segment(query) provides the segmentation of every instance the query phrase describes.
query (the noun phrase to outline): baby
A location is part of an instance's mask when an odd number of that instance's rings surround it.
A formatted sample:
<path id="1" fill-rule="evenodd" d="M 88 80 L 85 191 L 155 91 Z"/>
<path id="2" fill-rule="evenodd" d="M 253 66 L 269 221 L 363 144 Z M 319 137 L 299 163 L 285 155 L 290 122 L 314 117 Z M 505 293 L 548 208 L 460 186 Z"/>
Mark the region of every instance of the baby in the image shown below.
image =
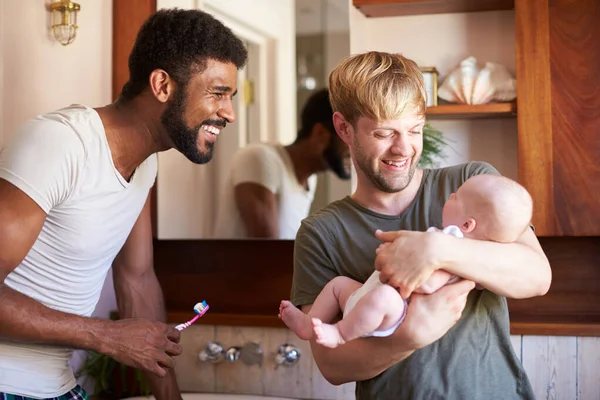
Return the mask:
<path id="1" fill-rule="evenodd" d="M 380 283 L 379 272 L 375 271 L 364 284 L 340 275 L 328 282 L 316 299 L 309 313 L 305 314 L 290 302 L 285 300 L 281 302 L 279 316 L 289 328 L 305 341 L 315 336 L 316 342 L 324 346 L 333 348 L 348 341 L 361 337 L 376 336 L 381 337 L 391 335 L 403 320 L 406 313 L 407 303 L 393 287 Z M 466 238 L 507 243 L 517 240 L 529 225 L 532 214 L 532 200 L 527 190 L 513 180 L 501 176 L 488 174 L 471 177 L 456 192 L 451 195 L 444 205 L 442 216 L 443 233 Z M 415 290 L 416 293 L 433 293 L 441 287 L 460 279 L 443 270 L 436 270 L 423 285 Z M 342 310 L 344 318 L 335 324 L 327 324 L 322 321 L 332 321 Z M 427 232 L 439 230 L 430 227 Z"/>

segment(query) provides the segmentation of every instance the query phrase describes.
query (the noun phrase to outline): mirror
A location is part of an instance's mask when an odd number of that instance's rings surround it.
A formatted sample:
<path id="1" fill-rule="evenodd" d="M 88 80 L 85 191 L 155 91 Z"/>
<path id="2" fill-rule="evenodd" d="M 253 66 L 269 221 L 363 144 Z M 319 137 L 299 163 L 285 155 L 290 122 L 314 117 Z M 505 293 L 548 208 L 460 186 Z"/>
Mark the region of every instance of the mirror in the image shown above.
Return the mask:
<path id="1" fill-rule="evenodd" d="M 221 131 L 215 149 L 213 160 L 205 165 L 194 165 L 174 150 L 159 154 L 159 166 L 157 182 L 157 239 L 234 239 L 246 237 L 217 237 L 214 233 L 218 206 L 225 201 L 221 197 L 232 159 L 236 151 L 249 145 L 262 142 L 275 143 L 285 146 L 293 143 L 300 126 L 299 115 L 306 101 L 312 93 L 325 87 L 328 74 L 338 62 L 349 54 L 349 1 L 342 0 L 253 0 L 251 8 L 246 0 L 203 0 L 200 7 L 218 18 L 246 43 L 248 51 L 248 65 L 238 74 L 238 94 L 234 101 L 237 117 L 236 121 Z M 350 180 L 342 180 L 329 171 L 316 174 L 316 188 L 309 213 L 349 194 L 351 190 Z M 288 235 L 285 239 L 293 239 L 294 235 Z"/>

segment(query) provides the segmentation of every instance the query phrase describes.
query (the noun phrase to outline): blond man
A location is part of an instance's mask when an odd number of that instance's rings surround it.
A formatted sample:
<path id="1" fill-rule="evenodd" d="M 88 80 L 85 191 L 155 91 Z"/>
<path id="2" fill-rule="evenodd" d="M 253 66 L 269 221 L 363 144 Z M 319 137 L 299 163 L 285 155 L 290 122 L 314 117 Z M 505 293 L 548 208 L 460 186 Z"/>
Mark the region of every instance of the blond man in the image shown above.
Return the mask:
<path id="1" fill-rule="evenodd" d="M 321 346 L 311 339 L 312 352 L 321 372 L 333 385 L 357 380 L 357 399 L 533 399 L 531 386 L 512 348 L 509 331 L 508 312 L 505 297 L 525 298 L 546 294 L 552 277 L 549 264 L 532 230 L 526 228 L 514 242 L 504 243 L 471 239 L 459 239 L 450 235 L 422 232 L 431 226 L 442 226 L 443 205 L 467 179 L 480 174 L 499 174 L 487 163 L 475 162 L 441 169 L 421 169 L 417 167 L 422 150 L 422 131 L 425 120 L 426 97 L 422 77 L 416 63 L 400 55 L 376 52 L 350 56 L 330 73 L 329 86 L 336 131 L 349 147 L 357 175 L 357 185 L 354 194 L 332 204 L 303 221 L 295 242 L 294 273 L 291 302 L 308 314 L 318 295 L 328 282 L 339 275 L 357 280 L 357 288 L 372 274 L 374 264 L 380 275 L 380 280 L 399 291 L 402 298 L 411 298 L 404 321 L 390 336 L 378 338 L 360 338 L 333 348 Z M 412 293 L 440 269 L 465 279 L 448 285 L 430 294 Z M 486 289 L 473 291 L 476 282 Z M 327 321 L 325 314 L 317 317 Z"/>
<path id="2" fill-rule="evenodd" d="M 327 347 L 334 348 L 347 342 L 362 337 L 384 337 L 392 335 L 404 319 L 407 311 L 408 299 L 403 299 L 395 288 L 381 282 L 379 271 L 374 271 L 364 284 L 344 276 L 338 276 L 329 281 L 316 299 L 309 313 L 305 314 L 286 299 L 281 302 L 279 316 L 288 327 L 304 340 L 315 338 L 317 343 Z M 432 226 L 427 232 L 440 232 L 458 237 L 507 243 L 517 240 L 528 227 L 532 217 L 532 200 L 527 190 L 513 180 L 497 175 L 482 174 L 471 177 L 445 202 L 442 214 L 442 231 Z M 442 270 L 436 270 L 414 293 L 433 293 L 443 286 L 457 281 L 460 278 Z M 334 324 L 327 323 L 335 318 L 342 311 L 343 319 Z M 388 244 L 381 244 L 377 251 L 382 251 Z M 316 316 L 326 316 L 325 322 Z"/>

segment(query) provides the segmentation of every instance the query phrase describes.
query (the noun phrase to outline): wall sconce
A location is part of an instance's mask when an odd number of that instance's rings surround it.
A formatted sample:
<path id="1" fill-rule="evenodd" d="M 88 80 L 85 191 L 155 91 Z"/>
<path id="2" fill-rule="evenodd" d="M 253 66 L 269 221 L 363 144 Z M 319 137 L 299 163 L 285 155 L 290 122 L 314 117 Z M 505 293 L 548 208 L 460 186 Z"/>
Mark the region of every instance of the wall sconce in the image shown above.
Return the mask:
<path id="1" fill-rule="evenodd" d="M 50 3 L 50 10 L 52 14 L 52 32 L 55 39 L 64 46 L 65 46 L 71 43 L 75 40 L 77 28 L 77 15 L 80 10 L 80 4 L 72 2 L 68 0 L 61 0 Z"/>

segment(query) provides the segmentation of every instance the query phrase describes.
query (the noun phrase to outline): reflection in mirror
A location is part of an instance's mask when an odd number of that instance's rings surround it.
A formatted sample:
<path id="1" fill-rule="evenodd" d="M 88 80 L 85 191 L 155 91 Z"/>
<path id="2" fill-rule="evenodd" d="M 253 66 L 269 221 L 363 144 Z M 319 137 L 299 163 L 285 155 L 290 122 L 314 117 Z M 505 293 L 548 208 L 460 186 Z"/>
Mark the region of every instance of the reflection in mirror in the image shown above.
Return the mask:
<path id="1" fill-rule="evenodd" d="M 170 151 L 159 155 L 157 202 L 158 239 L 251 238 L 293 239 L 302 219 L 331 202 L 348 195 L 351 189 L 347 148 L 335 133 L 327 107 L 328 99 L 322 97 L 328 74 L 341 59 L 349 55 L 348 0 L 255 0 L 250 9 L 246 0 L 204 0 L 201 7 L 222 21 L 246 43 L 249 55 L 248 64 L 238 75 L 238 94 L 234 101 L 237 116 L 236 121 L 221 131 L 216 146 L 213 160 L 207 165 L 192 165 L 177 153 Z"/>

